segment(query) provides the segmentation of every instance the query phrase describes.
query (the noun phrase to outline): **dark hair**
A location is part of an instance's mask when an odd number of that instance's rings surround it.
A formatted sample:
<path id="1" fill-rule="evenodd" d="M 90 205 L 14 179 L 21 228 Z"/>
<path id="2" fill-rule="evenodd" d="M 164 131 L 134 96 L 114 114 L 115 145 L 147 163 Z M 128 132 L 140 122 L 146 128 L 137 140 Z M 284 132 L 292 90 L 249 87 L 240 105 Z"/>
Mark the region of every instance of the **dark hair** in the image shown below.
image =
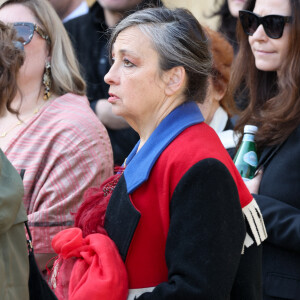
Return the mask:
<path id="1" fill-rule="evenodd" d="M 159 0 L 142 0 L 140 4 L 137 5 L 138 9 L 139 10 L 147 8 L 162 7 L 164 6 L 163 1 Z"/>
<path id="2" fill-rule="evenodd" d="M 160 0 L 143 0 L 133 8 L 126 11 L 122 14 L 122 19 L 137 11 L 149 8 L 164 7 L 164 5 L 162 1 Z"/>
<path id="3" fill-rule="evenodd" d="M 259 128 L 255 138 L 259 149 L 269 146 L 279 144 L 285 140 L 300 123 L 300 52 L 299 54 L 300 42 L 299 38 L 300 30 L 300 0 L 289 0 L 291 6 L 292 18 L 291 30 L 288 45 L 288 53 L 282 65 L 282 75 L 278 78 L 276 72 L 264 72 L 256 68 L 254 58 L 248 40 L 248 36 L 244 33 L 240 22 L 238 22 L 237 33 L 240 49 L 234 64 L 231 85 L 231 90 L 237 90 L 243 80 L 245 80 L 247 89 L 249 90 L 250 102 L 247 108 L 242 112 L 239 120 L 236 126 L 238 132 L 242 133 L 244 125 L 249 124 L 257 125 Z M 246 9 L 253 11 L 255 4 L 255 0 L 249 0 L 246 5 Z"/>
<path id="4" fill-rule="evenodd" d="M 1 102 L 0 109 L 0 113 L 2 112 L 5 106 L 9 112 L 17 114 L 17 111 L 11 108 L 11 104 L 16 94 L 18 89 L 17 84 L 17 74 L 20 68 L 24 62 L 24 51 L 22 43 L 17 39 L 16 32 L 14 28 L 10 25 L 6 25 L 0 21 L 0 98 Z"/>
<path id="5" fill-rule="evenodd" d="M 233 47 L 236 53 L 237 47 L 236 28 L 237 22 L 237 18 L 231 15 L 228 4 L 227 0 L 225 0 L 220 5 L 218 0 L 215 0 L 215 5 L 219 5 L 219 9 L 212 14 L 211 17 L 217 16 L 220 17 L 217 30 L 223 34 L 227 40 Z"/>
<path id="6" fill-rule="evenodd" d="M 160 67 L 162 71 L 166 71 L 178 66 L 183 66 L 187 75 L 187 86 L 185 94 L 187 100 L 194 100 L 199 102 L 203 102 L 205 98 L 207 85 L 207 78 L 211 71 L 211 55 L 209 50 L 207 38 L 201 26 L 192 13 L 185 9 L 179 8 L 173 10 L 165 8 L 153 8 L 135 12 L 124 19 L 116 26 L 112 32 L 109 47 L 111 58 L 112 47 L 119 33 L 129 27 L 136 26 L 144 33 L 148 35 L 160 58 Z"/>

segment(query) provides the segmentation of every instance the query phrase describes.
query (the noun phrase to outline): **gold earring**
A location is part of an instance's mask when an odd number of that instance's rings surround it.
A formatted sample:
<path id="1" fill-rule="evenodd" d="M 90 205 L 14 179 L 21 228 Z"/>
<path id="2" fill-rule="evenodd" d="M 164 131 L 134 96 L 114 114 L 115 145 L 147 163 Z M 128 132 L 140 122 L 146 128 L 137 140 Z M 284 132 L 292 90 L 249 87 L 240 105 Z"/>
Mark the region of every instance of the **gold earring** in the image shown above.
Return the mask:
<path id="1" fill-rule="evenodd" d="M 43 98 L 44 100 L 48 100 L 49 99 L 51 94 L 50 92 L 52 80 L 51 79 L 51 66 L 50 62 L 46 62 L 45 65 L 45 71 L 43 75 L 44 94 Z"/>

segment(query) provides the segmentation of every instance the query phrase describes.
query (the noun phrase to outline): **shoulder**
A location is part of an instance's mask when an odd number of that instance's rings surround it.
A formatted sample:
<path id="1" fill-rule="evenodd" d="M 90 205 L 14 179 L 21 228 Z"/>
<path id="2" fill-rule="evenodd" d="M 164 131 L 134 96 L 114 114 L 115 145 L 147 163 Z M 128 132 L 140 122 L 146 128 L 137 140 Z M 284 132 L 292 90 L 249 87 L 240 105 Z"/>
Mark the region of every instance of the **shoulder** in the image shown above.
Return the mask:
<path id="1" fill-rule="evenodd" d="M 89 35 L 97 29 L 100 30 L 102 26 L 106 28 L 104 17 L 104 13 L 102 8 L 96 1 L 94 5 L 92 6 L 87 14 L 80 16 L 69 21 L 64 24 L 65 27 L 67 31 L 72 37 L 76 37 L 80 36 L 84 37 L 87 33 Z"/>
<path id="2" fill-rule="evenodd" d="M 168 162 L 172 162 L 177 163 L 181 162 L 181 164 L 193 164 L 201 160 L 206 158 L 227 159 L 227 153 L 215 131 L 211 127 L 204 123 L 194 125 L 186 129 L 172 141 L 162 154 L 162 157 L 167 157 Z"/>
<path id="3" fill-rule="evenodd" d="M 300 158 L 300 142 L 299 144 L 300 138 L 300 126 L 298 126 L 288 137 L 282 145 L 279 150 L 283 156 L 285 156 L 287 160 L 292 160 L 296 161 L 297 159 L 299 162 Z"/>
<path id="4" fill-rule="evenodd" d="M 182 132 L 162 153 L 157 161 L 155 168 L 158 174 L 165 174 L 172 183 L 172 189 L 173 191 L 179 181 L 190 169 L 194 168 L 195 170 L 208 171 L 212 175 L 213 169 L 221 167 L 228 176 L 229 180 L 239 181 L 239 176 L 231 158 L 223 146 L 220 140 L 214 130 L 204 123 L 201 123 L 190 127 Z M 212 180 L 215 176 L 211 176 Z"/>
<path id="5" fill-rule="evenodd" d="M 68 33 L 75 34 L 81 27 L 83 24 L 83 28 L 86 28 L 86 24 L 90 24 L 92 21 L 92 16 L 89 12 L 88 14 L 83 15 L 76 18 L 72 19 L 64 24 L 65 28 L 66 29 Z"/>
<path id="6" fill-rule="evenodd" d="M 228 154 L 214 130 L 204 123 L 192 126 L 185 130 L 170 143 L 170 144 L 162 153 L 158 159 L 154 167 L 154 173 L 159 175 L 164 174 L 172 183 L 172 191 L 174 189 L 180 179 L 191 169 L 205 171 L 206 173 L 206 168 L 225 168 L 228 175 L 232 174 L 234 177 L 234 169 L 232 160 Z"/>
<path id="7" fill-rule="evenodd" d="M 172 195 L 171 208 L 181 203 L 183 208 L 189 202 L 194 203 L 193 206 L 195 210 L 198 205 L 202 212 L 206 211 L 206 215 L 214 216 L 215 212 L 221 210 L 219 214 L 227 215 L 228 217 L 233 213 L 232 209 L 235 209 L 234 215 L 240 217 L 240 223 L 244 223 L 242 220 L 242 212 L 237 187 L 234 180 L 226 166 L 220 161 L 214 158 L 206 158 L 192 165 L 180 178 L 176 186 Z M 212 208 L 214 212 L 211 211 Z"/>
<path id="8" fill-rule="evenodd" d="M 47 108 L 47 113 L 52 113 L 52 111 L 60 117 L 60 116 L 64 115 L 71 115 L 80 112 L 82 112 L 82 114 L 89 114 L 91 109 L 90 109 L 88 100 L 86 96 L 82 96 L 71 93 L 68 93 L 57 97 L 51 101 Z"/>
<path id="9" fill-rule="evenodd" d="M 1 207 L 0 222 L 0 236 L 5 232 L 18 221 L 18 214 L 24 213 L 21 211 L 23 208 L 21 204 L 22 202 L 22 198 L 24 193 L 23 186 L 21 178 L 13 166 L 0 149 L 0 187 L 1 191 L 0 200 Z M 22 219 L 25 221 L 26 217 Z"/>
<path id="10" fill-rule="evenodd" d="M 223 186 L 229 187 L 231 182 L 235 187 L 234 181 L 227 167 L 219 160 L 215 158 L 203 158 L 197 162 L 190 166 L 190 167 L 183 175 L 180 180 L 180 183 L 185 182 L 192 181 L 201 183 L 201 185 L 208 183 L 215 185 L 221 182 L 224 182 Z M 236 187 L 235 190 L 236 192 Z"/>
<path id="11" fill-rule="evenodd" d="M 272 150 L 279 147 L 277 151 L 276 155 L 273 156 L 276 161 L 276 157 L 281 157 L 281 160 L 283 157 L 285 161 L 293 161 L 295 162 L 300 160 L 300 142 L 299 144 L 300 136 L 300 124 L 286 139 L 281 145 L 278 145 L 267 147 L 264 149 L 261 156 L 263 157 L 270 154 Z"/>
<path id="12" fill-rule="evenodd" d="M 299 140 L 300 136 L 300 125 L 297 127 L 296 128 L 289 137 L 288 139 L 295 139 Z M 298 145 L 300 145 L 299 142 Z"/>
<path id="13" fill-rule="evenodd" d="M 53 100 L 45 110 L 43 113 L 42 118 L 48 125 L 55 130 L 74 131 L 78 133 L 87 135 L 87 134 L 96 129 L 98 134 L 100 130 L 101 131 L 106 133 L 106 130 L 103 125 L 96 116 L 90 107 L 88 100 L 85 96 L 81 96 L 69 93 L 68 93 Z M 56 127 L 51 127 L 54 123 Z"/>

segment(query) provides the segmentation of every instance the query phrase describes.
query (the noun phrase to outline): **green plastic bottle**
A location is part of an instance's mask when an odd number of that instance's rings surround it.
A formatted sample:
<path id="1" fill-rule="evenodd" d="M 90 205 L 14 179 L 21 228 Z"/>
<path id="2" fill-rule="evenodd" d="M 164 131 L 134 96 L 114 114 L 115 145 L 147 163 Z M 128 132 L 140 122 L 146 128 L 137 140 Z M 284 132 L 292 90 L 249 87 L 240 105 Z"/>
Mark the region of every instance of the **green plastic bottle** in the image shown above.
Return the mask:
<path id="1" fill-rule="evenodd" d="M 250 125 L 246 125 L 244 128 L 244 134 L 242 142 L 238 151 L 234 158 L 234 162 L 242 178 L 246 181 L 251 179 L 254 177 L 258 163 L 258 159 L 256 149 L 256 145 L 254 140 L 255 134 L 258 129 L 256 126 Z"/>

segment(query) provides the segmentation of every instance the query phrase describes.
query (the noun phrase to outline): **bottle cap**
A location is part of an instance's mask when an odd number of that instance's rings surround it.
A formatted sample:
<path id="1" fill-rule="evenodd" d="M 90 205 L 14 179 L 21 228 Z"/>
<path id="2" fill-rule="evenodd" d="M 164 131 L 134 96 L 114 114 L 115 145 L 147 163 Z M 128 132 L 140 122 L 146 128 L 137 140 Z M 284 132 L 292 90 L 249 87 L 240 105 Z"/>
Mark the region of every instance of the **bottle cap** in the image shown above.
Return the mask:
<path id="1" fill-rule="evenodd" d="M 255 134 L 257 132 L 258 128 L 257 126 L 251 125 L 245 125 L 244 128 L 244 133 Z"/>

